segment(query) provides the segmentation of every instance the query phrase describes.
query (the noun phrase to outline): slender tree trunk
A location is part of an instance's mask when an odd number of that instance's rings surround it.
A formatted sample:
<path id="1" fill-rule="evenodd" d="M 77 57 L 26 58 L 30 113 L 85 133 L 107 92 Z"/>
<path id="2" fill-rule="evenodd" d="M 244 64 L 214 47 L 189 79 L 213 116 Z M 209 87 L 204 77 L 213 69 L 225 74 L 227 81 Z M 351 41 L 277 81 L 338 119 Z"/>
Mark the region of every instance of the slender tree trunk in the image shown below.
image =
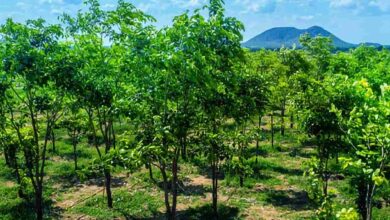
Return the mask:
<path id="1" fill-rule="evenodd" d="M 111 129 L 112 141 L 112 145 L 115 150 L 116 148 L 116 136 L 114 127 L 114 123 L 112 121 L 111 125 Z"/>
<path id="2" fill-rule="evenodd" d="M 18 197 L 21 198 L 27 198 L 26 194 L 24 193 L 22 188 L 21 185 L 21 179 L 19 171 L 18 165 L 16 162 L 15 166 L 14 171 L 15 169 L 15 175 L 17 180 L 18 186 L 19 184 L 18 191 Z"/>
<path id="3" fill-rule="evenodd" d="M 176 215 L 177 197 L 177 193 L 178 175 L 178 169 L 177 158 L 179 155 L 180 154 L 176 154 L 175 157 L 172 162 L 172 187 L 171 185 L 172 193 L 172 199 L 171 216 L 171 220 L 175 220 L 176 219 Z"/>
<path id="4" fill-rule="evenodd" d="M 78 170 L 78 165 L 77 161 L 78 163 L 77 158 L 78 160 L 77 155 L 77 145 L 76 141 L 73 141 L 73 149 L 74 163 L 74 167 L 75 171 Z"/>
<path id="5" fill-rule="evenodd" d="M 290 119 L 290 128 L 293 129 L 294 127 L 294 116 L 295 115 L 291 114 Z"/>
<path id="6" fill-rule="evenodd" d="M 166 169 L 165 165 L 161 165 L 161 162 L 160 165 L 160 169 L 163 179 L 164 196 L 166 211 L 166 215 L 167 219 L 171 219 L 171 210 L 169 198 L 168 180 L 167 174 L 165 169 Z"/>
<path id="7" fill-rule="evenodd" d="M 38 152 L 37 158 L 35 158 L 35 176 L 30 176 L 32 180 L 36 179 L 35 184 L 33 184 L 35 190 L 37 219 L 39 220 L 43 219 L 44 211 L 43 189 L 44 167 L 45 169 L 46 155 L 47 147 L 49 138 L 52 133 L 52 127 L 54 123 L 54 121 L 48 119 L 46 126 L 46 132 L 42 149 L 42 154 L 40 155 L 39 151 L 40 153 L 38 138 L 38 133 L 34 134 L 37 138 L 36 145 L 36 152 Z M 32 120 L 32 124 L 35 128 L 34 132 L 38 132 L 38 129 L 35 120 Z M 49 118 L 48 114 L 47 112 L 47 117 Z M 41 159 L 41 165 L 39 162 Z"/>
<path id="8" fill-rule="evenodd" d="M 365 220 L 371 220 L 372 218 L 372 213 L 371 215 L 372 207 L 372 202 L 370 198 L 370 201 L 367 202 L 366 207 L 367 205 L 366 209 L 366 213 Z"/>
<path id="9" fill-rule="evenodd" d="M 324 175 L 324 182 L 323 193 L 326 198 L 328 195 L 328 182 L 329 178 L 328 165 L 328 155 L 324 155 L 326 156 L 325 161 L 325 165 L 324 172 L 323 177 Z"/>
<path id="10" fill-rule="evenodd" d="M 258 136 L 256 140 L 256 163 L 258 163 L 259 149 L 259 143 L 260 139 L 259 141 L 261 134 L 261 126 L 262 118 L 261 114 L 259 114 L 258 123 Z"/>
<path id="11" fill-rule="evenodd" d="M 271 139 L 272 149 L 274 146 L 274 113 L 272 110 L 271 115 Z"/>
<path id="12" fill-rule="evenodd" d="M 186 161 L 187 159 L 187 133 L 186 131 L 184 135 L 181 139 L 181 153 L 182 159 Z"/>
<path id="13" fill-rule="evenodd" d="M 341 140 L 341 136 L 339 135 L 337 135 L 337 141 L 339 149 L 341 149 L 342 145 Z M 337 149 L 335 154 L 336 160 L 336 164 L 339 164 L 339 150 Z"/>
<path id="14" fill-rule="evenodd" d="M 240 153 L 239 158 L 240 164 L 243 164 L 243 159 L 244 149 L 247 145 L 245 138 L 243 139 L 245 140 L 242 140 L 242 141 L 239 146 L 240 146 Z M 240 183 L 240 187 L 243 187 L 244 183 L 244 175 L 242 171 L 239 177 Z M 244 123 L 243 126 L 242 131 L 242 135 L 245 137 L 246 133 L 246 123 Z"/>
<path id="15" fill-rule="evenodd" d="M 37 219 L 38 220 L 42 220 L 43 218 L 44 211 L 43 204 L 43 198 L 42 193 L 43 195 L 43 190 L 42 183 L 38 183 L 37 187 L 35 191 L 35 208 Z"/>
<path id="16" fill-rule="evenodd" d="M 104 171 L 105 179 L 105 185 L 107 197 L 107 204 L 109 208 L 113 208 L 113 204 L 111 188 L 111 175 L 109 170 L 105 169 Z"/>
<path id="17" fill-rule="evenodd" d="M 212 183 L 213 181 L 212 188 L 213 186 L 212 193 L 212 205 L 213 209 L 214 219 L 218 219 L 218 181 L 217 172 L 217 168 L 215 160 L 212 163 Z"/>
<path id="18" fill-rule="evenodd" d="M 373 183 L 367 183 L 367 187 L 366 185 L 367 190 L 365 200 L 365 210 L 363 218 L 365 220 L 371 220 L 372 218 L 372 200 L 374 192 L 375 187 Z"/>
<path id="19" fill-rule="evenodd" d="M 9 147 L 5 148 L 4 153 L 5 162 L 8 167 L 11 167 L 10 156 L 9 158 L 8 152 L 8 148 Z"/>
<path id="20" fill-rule="evenodd" d="M 243 187 L 244 183 L 244 179 L 242 175 L 241 174 L 239 178 L 240 182 L 240 187 Z"/>
<path id="21" fill-rule="evenodd" d="M 284 136 L 285 134 L 285 104 L 283 101 L 281 112 L 281 135 Z"/>
<path id="22" fill-rule="evenodd" d="M 54 129 L 50 129 L 52 130 L 51 133 L 52 148 L 52 151 L 53 153 L 56 152 L 56 143 Z"/>
<path id="23" fill-rule="evenodd" d="M 153 175 L 152 165 L 149 163 L 147 165 L 149 171 L 149 175 L 150 179 L 154 182 L 156 182 Z"/>

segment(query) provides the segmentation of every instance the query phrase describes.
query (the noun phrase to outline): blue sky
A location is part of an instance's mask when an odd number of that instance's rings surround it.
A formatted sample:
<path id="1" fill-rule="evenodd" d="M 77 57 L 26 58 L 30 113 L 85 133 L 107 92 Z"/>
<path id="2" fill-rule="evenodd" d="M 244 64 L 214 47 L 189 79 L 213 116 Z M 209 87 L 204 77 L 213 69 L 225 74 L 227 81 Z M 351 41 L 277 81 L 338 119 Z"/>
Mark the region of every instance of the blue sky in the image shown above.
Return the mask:
<path id="1" fill-rule="evenodd" d="M 244 34 L 244 39 L 246 40 L 272 27 L 288 26 L 292 26 L 300 28 L 306 28 L 314 25 L 318 25 L 323 27 L 342 39 L 351 43 L 368 42 L 375 42 L 390 45 L 390 0 L 225 0 L 227 14 L 238 18 L 245 24 L 246 30 Z M 4 22 L 6 18 L 11 17 L 18 21 L 22 21 L 26 19 L 42 17 L 51 22 L 55 22 L 59 14 L 66 12 L 72 14 L 82 7 L 82 0 L 0 0 L 0 23 Z M 160 27 L 165 25 L 169 25 L 173 17 L 183 12 L 188 9 L 190 10 L 201 6 L 209 0 L 127 0 L 139 8 L 152 15 L 158 20 L 156 25 Z M 111 9 L 115 7 L 116 0 L 101 0 L 101 5 L 106 9 Z"/>

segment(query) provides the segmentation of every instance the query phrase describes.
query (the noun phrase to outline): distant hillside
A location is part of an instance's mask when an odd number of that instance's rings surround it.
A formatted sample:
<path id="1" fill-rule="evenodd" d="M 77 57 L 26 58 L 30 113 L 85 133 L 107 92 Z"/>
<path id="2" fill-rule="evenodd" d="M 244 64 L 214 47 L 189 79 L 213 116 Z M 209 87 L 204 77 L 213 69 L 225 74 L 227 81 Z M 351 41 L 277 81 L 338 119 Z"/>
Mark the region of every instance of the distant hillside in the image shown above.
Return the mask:
<path id="1" fill-rule="evenodd" d="M 358 46 L 361 44 L 354 44 L 346 42 L 342 40 L 323 28 L 318 26 L 314 26 L 307 29 L 299 29 L 292 27 L 278 27 L 270 29 L 253 38 L 242 44 L 243 46 L 253 50 L 262 49 L 278 49 L 282 47 L 282 46 L 290 48 L 294 46 L 300 48 L 301 46 L 299 42 L 300 35 L 307 33 L 312 37 L 319 36 L 330 37 L 333 41 L 335 48 L 339 50 L 347 50 Z M 369 46 L 373 46 L 378 48 L 382 48 L 383 46 L 379 44 L 373 43 L 363 43 Z"/>

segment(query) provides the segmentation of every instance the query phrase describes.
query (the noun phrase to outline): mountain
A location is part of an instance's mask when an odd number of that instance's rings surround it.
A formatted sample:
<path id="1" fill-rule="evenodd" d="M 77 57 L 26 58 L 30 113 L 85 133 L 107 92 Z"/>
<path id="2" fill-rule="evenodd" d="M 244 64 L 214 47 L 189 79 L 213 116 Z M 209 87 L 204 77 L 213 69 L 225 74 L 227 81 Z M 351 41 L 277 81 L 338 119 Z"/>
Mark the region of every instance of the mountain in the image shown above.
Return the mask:
<path id="1" fill-rule="evenodd" d="M 254 50 L 263 49 L 278 49 L 282 47 L 282 46 L 290 48 L 295 45 L 298 48 L 302 47 L 299 42 L 300 35 L 307 33 L 312 37 L 319 36 L 330 37 L 333 41 L 335 48 L 339 50 L 347 50 L 351 48 L 354 48 L 362 44 L 354 44 L 346 42 L 342 40 L 323 28 L 318 26 L 313 26 L 307 29 L 299 29 L 292 27 L 278 27 L 270 29 L 253 38 L 242 44 L 244 48 L 245 47 Z M 364 43 L 365 45 L 380 48 L 385 47 L 375 43 Z"/>

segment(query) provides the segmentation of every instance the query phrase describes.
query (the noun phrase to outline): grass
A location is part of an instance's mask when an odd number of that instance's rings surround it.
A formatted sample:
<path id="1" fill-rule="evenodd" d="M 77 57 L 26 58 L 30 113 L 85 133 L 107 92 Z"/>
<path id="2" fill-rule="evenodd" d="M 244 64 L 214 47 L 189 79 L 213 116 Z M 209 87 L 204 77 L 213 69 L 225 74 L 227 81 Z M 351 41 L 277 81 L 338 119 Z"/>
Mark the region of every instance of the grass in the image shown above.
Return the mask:
<path id="1" fill-rule="evenodd" d="M 279 132 L 275 134 L 275 144 L 273 148 L 270 143 L 270 133 L 266 131 L 264 139 L 260 143 L 259 152 L 253 143 L 248 150 L 248 154 L 253 155 L 247 162 L 253 168 L 254 174 L 244 179 L 244 187 L 239 188 L 239 179 L 226 173 L 220 180 L 219 196 L 221 219 L 313 219 L 316 207 L 310 200 L 306 192 L 307 182 L 303 175 L 303 163 L 316 153 L 315 147 L 311 140 L 291 129 L 287 129 L 286 136 L 282 137 Z M 69 218 L 76 219 L 80 217 L 100 219 L 165 219 L 165 212 L 162 187 L 158 184 L 161 180 L 161 175 L 158 169 L 153 168 L 153 175 L 156 182 L 150 179 L 148 170 L 143 168 L 128 176 L 124 169 L 114 169 L 113 174 L 115 183 L 113 189 L 114 209 L 107 209 L 105 201 L 104 191 L 101 183 L 102 179 L 97 177 L 84 181 L 80 180 L 74 170 L 73 159 L 73 150 L 65 130 L 59 128 L 56 132 L 57 140 L 56 152 L 50 152 L 47 159 L 45 191 L 47 219 Z M 211 201 L 211 180 L 207 178 L 208 170 L 207 160 L 202 157 L 197 157 L 190 162 L 181 161 L 179 177 L 181 181 L 178 200 L 178 219 L 210 219 L 212 214 Z M 0 154 L 0 219 L 34 219 L 33 210 L 33 201 L 27 201 L 17 198 L 17 188 L 11 170 L 5 166 L 4 158 Z M 330 181 L 330 192 L 334 193 L 335 211 L 355 206 L 356 191 L 350 187 L 348 176 Z M 93 157 L 97 156 L 96 150 L 88 144 L 85 137 L 78 147 L 79 161 L 79 167 L 87 167 Z M 373 211 L 374 219 L 385 220 L 390 218 L 390 208 L 382 202 Z M 390 188 L 382 188 L 378 201 L 390 195 Z M 336 174 L 340 167 L 333 159 L 329 165 Z M 266 129 L 270 126 L 265 119 L 263 125 Z M 122 124 L 119 129 L 127 129 Z"/>
<path id="2" fill-rule="evenodd" d="M 130 192 L 126 190 L 120 189 L 122 190 L 116 190 L 113 195 L 114 201 L 113 200 L 114 209 L 108 209 L 106 205 L 106 200 L 102 195 L 96 196 L 89 199 L 81 206 L 77 206 L 69 211 L 76 214 L 81 213 L 101 219 L 111 219 L 119 217 L 125 217 L 128 219 L 150 218 L 154 218 L 161 214 L 158 209 L 163 205 L 163 201 L 155 197 L 150 195 L 142 190 L 138 190 L 134 192 Z"/>

